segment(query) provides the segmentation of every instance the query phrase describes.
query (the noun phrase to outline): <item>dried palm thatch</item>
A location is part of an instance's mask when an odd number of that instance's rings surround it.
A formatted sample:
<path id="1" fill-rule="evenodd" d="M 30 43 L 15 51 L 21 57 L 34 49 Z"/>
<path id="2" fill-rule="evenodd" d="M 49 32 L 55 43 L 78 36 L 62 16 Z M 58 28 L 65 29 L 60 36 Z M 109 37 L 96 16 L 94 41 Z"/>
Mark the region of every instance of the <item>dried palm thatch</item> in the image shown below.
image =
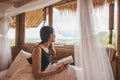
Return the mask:
<path id="1" fill-rule="evenodd" d="M 99 7 L 104 5 L 106 0 L 93 0 L 93 3 L 94 7 Z"/>
<path id="2" fill-rule="evenodd" d="M 58 3 L 54 4 L 54 7 L 63 12 L 67 10 L 68 11 L 76 12 L 77 4 L 77 0 L 64 0 Z"/>
<path id="3" fill-rule="evenodd" d="M 103 5 L 112 3 L 116 1 L 117 0 L 93 0 L 93 5 L 95 8 L 103 6 Z"/>
<path id="4" fill-rule="evenodd" d="M 37 10 L 28 12 L 26 12 L 26 27 L 37 27 L 44 19 L 44 13 L 43 9 L 41 9 Z"/>
<path id="5" fill-rule="evenodd" d="M 55 8 L 59 9 L 61 11 L 67 11 L 65 10 L 72 11 L 76 11 L 77 5 L 77 0 L 63 0 L 58 3 L 54 4 Z M 116 0 L 92 0 L 94 8 L 102 7 L 103 5 L 108 4 L 114 3 Z"/>
<path id="6" fill-rule="evenodd" d="M 40 10 L 30 11 L 25 13 L 25 18 L 26 20 L 25 25 L 27 28 L 34 27 L 38 27 L 38 26 L 44 19 L 44 13 L 43 9 L 38 9 Z M 13 19 L 13 23 L 12 21 L 11 26 L 12 28 L 16 27 L 16 17 L 11 18 Z"/>
<path id="7" fill-rule="evenodd" d="M 25 22 L 27 28 L 30 27 L 37 27 L 44 19 L 44 13 L 43 9 L 41 9 L 37 10 L 28 12 L 26 12 L 26 17 L 25 15 L 26 20 L 26 24 Z M 57 3 L 53 4 L 53 7 L 58 9 L 59 10 L 63 12 L 68 11 L 76 12 L 77 4 L 77 0 L 63 0 Z M 93 5 L 95 8 L 100 7 L 104 6 L 103 5 L 112 3 L 117 0 L 93 0 Z M 13 27 L 17 26 L 16 25 L 16 20 L 17 19 L 13 18 L 13 23 L 10 25 Z"/>
<path id="8" fill-rule="evenodd" d="M 116 1 L 117 0 L 107 0 L 107 3 L 112 3 Z"/>

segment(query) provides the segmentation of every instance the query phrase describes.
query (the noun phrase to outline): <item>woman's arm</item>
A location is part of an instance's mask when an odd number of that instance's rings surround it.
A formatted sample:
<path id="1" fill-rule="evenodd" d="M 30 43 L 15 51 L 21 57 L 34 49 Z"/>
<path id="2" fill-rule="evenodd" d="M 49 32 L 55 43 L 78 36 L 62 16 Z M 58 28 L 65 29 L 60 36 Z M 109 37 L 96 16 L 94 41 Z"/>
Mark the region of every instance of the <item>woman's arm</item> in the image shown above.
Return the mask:
<path id="1" fill-rule="evenodd" d="M 38 46 L 38 48 L 36 48 L 33 50 L 32 57 L 32 62 L 33 60 L 32 65 L 32 71 L 35 78 L 39 78 L 51 75 L 58 73 L 64 70 L 65 69 L 67 68 L 63 66 L 65 65 L 63 65 L 57 69 L 52 71 L 44 71 L 46 72 L 42 71 L 41 70 L 41 58 L 42 60 L 41 54 L 41 50 Z"/>

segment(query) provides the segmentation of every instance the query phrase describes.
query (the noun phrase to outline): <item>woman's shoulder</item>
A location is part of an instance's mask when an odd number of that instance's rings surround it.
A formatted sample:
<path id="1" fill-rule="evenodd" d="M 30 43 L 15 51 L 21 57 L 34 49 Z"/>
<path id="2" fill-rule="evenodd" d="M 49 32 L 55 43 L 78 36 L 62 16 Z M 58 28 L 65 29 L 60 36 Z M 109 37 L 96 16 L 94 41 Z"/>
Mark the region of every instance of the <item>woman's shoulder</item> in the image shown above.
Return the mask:
<path id="1" fill-rule="evenodd" d="M 32 53 L 35 53 L 38 52 L 36 53 L 41 52 L 41 47 L 38 45 L 37 45 L 33 48 Z"/>
<path id="2" fill-rule="evenodd" d="M 33 50 L 36 49 L 41 49 L 41 45 L 39 44 L 38 44 L 34 46 L 33 49 Z"/>

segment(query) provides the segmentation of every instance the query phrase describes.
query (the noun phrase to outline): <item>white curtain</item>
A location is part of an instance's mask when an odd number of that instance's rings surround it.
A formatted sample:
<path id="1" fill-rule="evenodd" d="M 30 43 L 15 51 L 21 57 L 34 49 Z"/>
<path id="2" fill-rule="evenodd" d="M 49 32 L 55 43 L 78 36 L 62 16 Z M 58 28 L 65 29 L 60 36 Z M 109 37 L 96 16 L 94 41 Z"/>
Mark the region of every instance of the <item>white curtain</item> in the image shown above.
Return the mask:
<path id="1" fill-rule="evenodd" d="M 7 37 L 7 33 L 9 28 L 9 21 L 8 16 L 14 16 L 24 12 L 30 11 L 42 8 L 50 5 L 59 1 L 62 1 L 60 0 L 33 0 L 27 4 L 24 5 L 18 8 L 16 8 L 12 5 L 11 5 L 7 8 L 0 10 L 0 16 L 2 16 L 2 18 L 0 18 L 0 71 L 5 69 L 8 68 L 8 67 L 11 62 L 12 58 L 11 54 L 10 43 Z"/>
<path id="2" fill-rule="evenodd" d="M 80 80 L 114 80 L 112 71 L 108 56 L 105 48 L 102 44 L 102 43 L 98 38 L 96 35 L 95 30 L 96 26 L 97 27 L 99 26 L 95 24 L 96 22 L 96 20 L 94 20 L 95 16 L 96 15 L 92 12 L 94 11 L 93 9 L 92 0 L 77 0 L 78 6 L 77 5 L 78 10 L 79 22 L 78 20 L 80 31 L 80 42 L 75 45 L 75 65 L 82 68 L 83 72 L 82 76 Z"/>
<path id="3" fill-rule="evenodd" d="M 32 0 L 32 1 L 18 8 L 16 8 L 12 5 L 10 6 L 6 9 L 1 9 L 4 11 L 0 11 L 0 16 L 5 16 L 3 15 L 8 16 L 13 16 L 21 13 L 30 11 L 38 9 L 43 8 L 50 5 L 60 1 L 62 0 Z"/>
<path id="4" fill-rule="evenodd" d="M 1 17 L 3 18 L 0 18 L 0 71 L 8 68 L 8 67 L 11 62 L 12 58 L 11 54 L 11 50 L 9 41 L 7 37 L 7 33 L 9 29 L 9 18 L 5 17 Z"/>

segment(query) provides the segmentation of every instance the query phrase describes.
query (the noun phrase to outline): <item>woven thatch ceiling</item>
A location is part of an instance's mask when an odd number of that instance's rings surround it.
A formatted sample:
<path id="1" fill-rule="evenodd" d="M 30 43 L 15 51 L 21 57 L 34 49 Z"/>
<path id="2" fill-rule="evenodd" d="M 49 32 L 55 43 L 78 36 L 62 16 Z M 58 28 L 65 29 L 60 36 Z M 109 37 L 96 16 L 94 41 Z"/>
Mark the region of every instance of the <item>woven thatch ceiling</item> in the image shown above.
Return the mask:
<path id="1" fill-rule="evenodd" d="M 31 2 L 40 1 L 38 0 L 0 0 L 0 13 L 2 11 L 3 12 L 7 9 L 12 6 L 16 8 L 18 8 L 22 6 Z M 72 7 L 70 7 L 74 9 L 76 5 L 76 1 L 78 0 L 61 0 L 61 1 L 55 4 L 54 5 L 58 6 L 59 4 L 59 7 L 56 8 L 60 9 L 65 8 L 63 9 L 68 8 L 69 8 L 70 5 L 75 5 Z M 104 4 L 113 2 L 116 0 L 93 0 L 93 5 L 96 7 L 104 5 Z M 62 5 L 62 7 L 60 6 L 61 4 L 66 6 L 63 7 Z M 42 1 L 43 0 L 41 0 L 41 1 Z"/>
<path id="2" fill-rule="evenodd" d="M 56 7 L 56 8 L 62 11 L 67 10 L 65 9 L 75 11 L 77 6 L 77 0 L 63 0 L 53 5 Z M 114 3 L 116 0 L 91 0 L 93 1 L 93 5 L 95 8 L 100 7 L 101 7 L 106 4 Z"/>
<path id="3" fill-rule="evenodd" d="M 32 27 L 37 27 L 44 19 L 44 13 L 43 9 L 37 9 L 39 10 L 30 11 L 25 13 L 25 17 L 26 21 L 25 24 L 27 28 Z M 17 18 L 13 17 L 13 23 L 10 24 L 12 28 L 16 27 L 16 19 Z"/>
<path id="4" fill-rule="evenodd" d="M 30 11 L 39 9 L 53 4 L 58 2 L 62 0 L 0 0 L 0 16 L 4 16 L 5 15 L 10 16 L 17 15 L 21 13 Z"/>
<path id="5" fill-rule="evenodd" d="M 12 6 L 16 7 L 17 8 L 18 8 L 32 1 L 35 1 L 33 0 L 0 0 L 0 11 L 3 11 L 7 9 Z"/>
<path id="6" fill-rule="evenodd" d="M 38 10 L 26 12 L 26 26 L 29 27 L 37 27 L 43 20 L 43 16 L 44 14 L 43 9 L 40 9 Z M 33 2 L 37 0 L 0 0 L 0 12 L 3 12 L 10 7 L 11 7 L 11 5 L 15 7 L 16 8 L 18 8 L 24 5 L 30 3 L 28 2 Z M 53 7 L 54 7 L 62 11 L 63 11 L 67 9 L 67 10 L 76 11 L 77 0 L 61 0 L 61 1 L 54 4 L 53 3 Z M 107 3 L 112 3 L 116 0 L 93 0 L 93 3 L 94 7 L 98 7 L 102 6 Z M 16 27 L 15 26 L 15 22 L 16 24 L 15 18 L 13 18 L 14 22 L 13 20 L 12 26 Z"/>

